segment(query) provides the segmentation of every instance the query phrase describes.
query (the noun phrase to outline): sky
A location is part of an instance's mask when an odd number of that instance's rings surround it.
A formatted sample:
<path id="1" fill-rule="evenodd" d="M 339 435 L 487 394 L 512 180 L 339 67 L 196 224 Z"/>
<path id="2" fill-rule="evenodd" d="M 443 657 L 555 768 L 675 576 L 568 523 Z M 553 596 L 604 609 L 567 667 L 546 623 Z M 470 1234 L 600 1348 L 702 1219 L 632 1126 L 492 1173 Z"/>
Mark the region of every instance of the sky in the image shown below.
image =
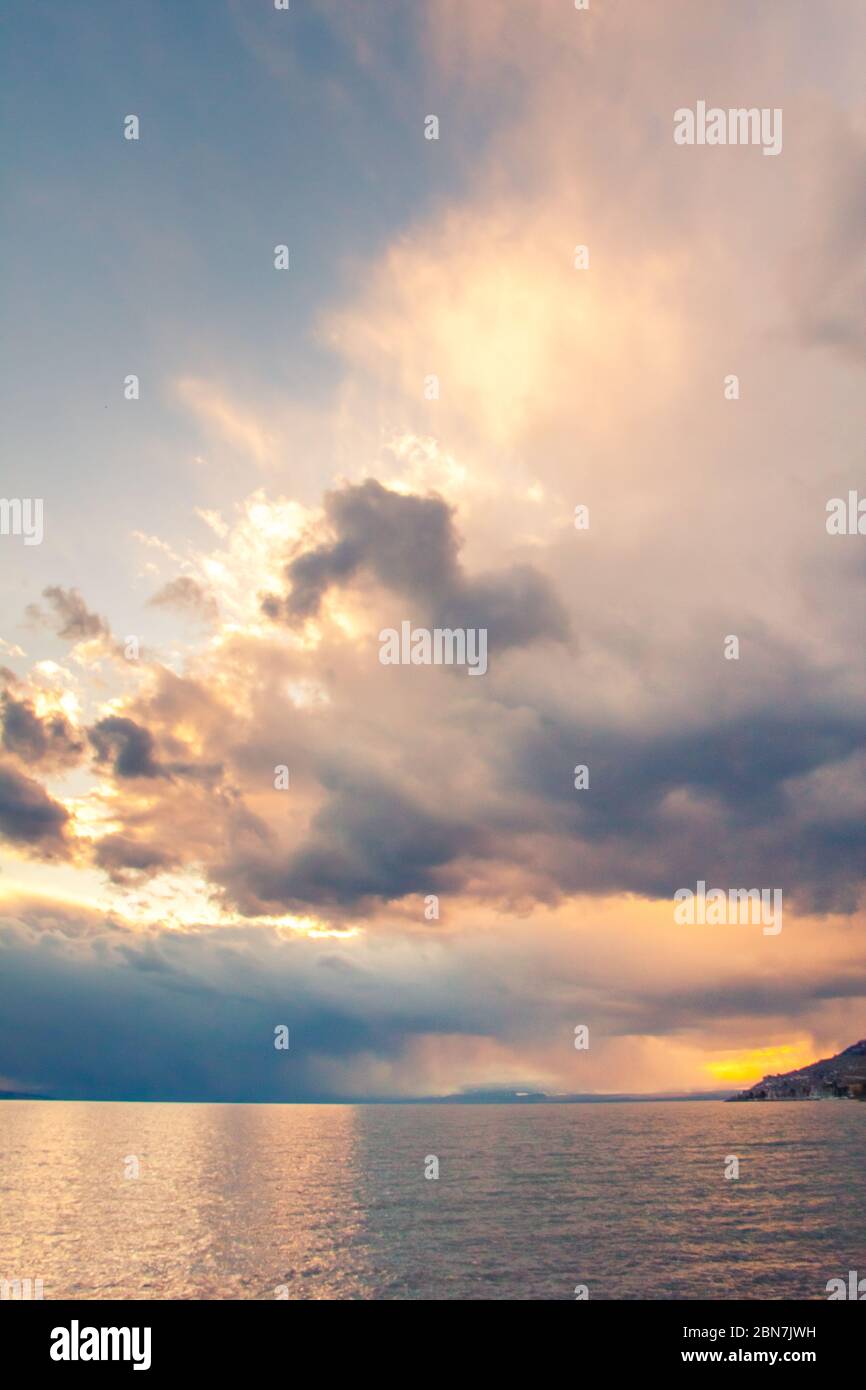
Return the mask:
<path id="1" fill-rule="evenodd" d="M 866 12 L 858 0 L 625 4 L 526 0 L 295 0 L 283 11 L 267 0 L 9 1 L 3 18 L 3 499 L 42 499 L 42 543 L 0 534 L 0 1091 L 75 1098 L 299 1101 L 453 1095 L 478 1089 L 610 1094 L 726 1090 L 831 1054 L 866 1034 L 866 535 L 828 532 L 828 502 L 866 496 L 863 442 L 866 352 Z M 487 668 L 381 662 L 381 632 L 403 625 L 486 632 Z M 677 144 L 675 112 L 698 105 L 781 112 L 781 146 Z M 698 886 L 782 891 L 783 924 L 677 922 L 675 893 Z"/>

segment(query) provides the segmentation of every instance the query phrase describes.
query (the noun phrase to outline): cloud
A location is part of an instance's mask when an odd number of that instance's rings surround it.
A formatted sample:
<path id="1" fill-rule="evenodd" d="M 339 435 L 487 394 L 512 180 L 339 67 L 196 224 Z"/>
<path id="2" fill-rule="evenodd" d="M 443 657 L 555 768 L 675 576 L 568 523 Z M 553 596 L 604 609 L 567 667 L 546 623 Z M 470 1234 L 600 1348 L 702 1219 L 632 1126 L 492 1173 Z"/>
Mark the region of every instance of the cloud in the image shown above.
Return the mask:
<path id="1" fill-rule="evenodd" d="M 138 841 L 126 835 L 113 834 L 102 837 L 94 847 L 94 863 L 107 872 L 113 883 L 127 883 L 133 881 L 141 874 L 151 875 L 173 867 L 178 863 L 178 856 L 149 844 Z"/>
<path id="2" fill-rule="evenodd" d="M 251 415 L 227 397 L 219 387 L 214 384 L 194 378 L 183 378 L 177 382 L 177 391 L 180 398 L 218 437 L 226 440 L 231 447 L 249 456 L 260 466 L 273 461 L 277 445 L 274 437 Z"/>
<path id="3" fill-rule="evenodd" d="M 221 764 L 181 760 L 162 761 L 157 754 L 156 742 L 150 729 L 123 715 L 112 715 L 101 720 L 88 730 L 90 740 L 95 750 L 97 764 L 110 764 L 114 776 L 119 779 L 154 778 L 174 779 L 179 777 L 209 783 L 219 778 L 221 771 Z M 180 740 L 173 740 L 178 750 L 184 746 Z"/>
<path id="4" fill-rule="evenodd" d="M 415 183 L 375 226 L 362 214 L 340 246 L 352 256 L 348 274 L 298 227 L 304 290 L 285 355 L 279 305 L 258 339 L 265 372 L 236 355 L 238 285 L 224 302 L 232 355 L 172 331 L 176 393 L 207 434 L 205 447 L 152 399 L 152 458 L 202 449 L 189 490 L 180 474 L 149 499 L 169 538 L 145 537 L 160 589 L 149 602 L 209 618 L 206 633 L 186 626 L 166 650 L 125 662 L 76 589 L 51 587 L 36 615 L 68 641 L 95 644 L 74 654 L 75 676 L 35 656 L 25 694 L 13 687 L 4 709 L 5 817 L 20 851 L 72 857 L 94 911 L 22 901 L 8 919 L 6 988 L 17 1020 L 1 1071 L 73 1094 L 294 1098 L 397 1094 L 521 1080 L 562 1089 L 626 1089 L 696 1083 L 712 1052 L 809 1038 L 826 1054 L 862 1033 L 866 727 L 866 572 L 858 539 L 826 536 L 825 501 L 861 484 L 850 441 L 862 432 L 854 376 L 863 354 L 862 4 L 774 7 L 762 13 L 671 3 L 574 11 L 565 0 L 432 1 L 399 26 L 334 3 L 324 8 L 397 111 L 408 107 L 381 64 L 409 29 L 434 62 L 423 76 L 441 100 L 441 142 L 404 144 Z M 780 937 L 675 929 L 671 895 L 696 883 L 783 888 L 786 924 Z M 697 99 L 784 107 L 784 153 L 774 161 L 749 148 L 676 148 L 671 115 Z M 478 681 L 433 668 L 382 668 L 376 634 L 401 622 L 489 628 L 490 668 Z M 65 773 L 81 727 L 96 755 L 63 806 L 26 774 L 28 763 Z M 272 1070 L 274 1022 L 299 1029 L 288 1068 Z M 239 460 L 267 471 L 272 487 L 238 497 Z M 571 1032 L 584 1019 L 595 1032 L 578 1081 Z M 185 502 L 210 528 L 202 550 L 184 542 Z M 66 863 L 25 869 L 66 889 L 74 873 Z M 67 1049 L 42 1036 L 39 1020 L 57 1008 Z M 380 174 L 349 121 L 362 179 Z M 359 112 L 352 88 L 340 82 L 328 99 Z M 102 594 L 116 593 L 117 570 L 106 551 Z M 741 660 L 723 659 L 727 633 L 739 634 Z M 422 902 L 436 893 L 442 919 L 426 922 Z M 575 505 L 589 507 L 589 530 L 574 530 Z M 740 377 L 740 400 L 722 395 L 730 372 Z M 577 764 L 589 766 L 587 790 L 574 788 Z M 272 274 L 259 243 L 253 275 Z"/>
<path id="5" fill-rule="evenodd" d="M 374 478 L 327 494 L 324 513 L 334 537 L 300 553 L 286 568 L 291 590 L 285 598 L 266 596 L 262 605 L 268 616 L 294 623 L 317 614 L 324 596 L 333 587 L 345 587 L 362 572 L 373 577 L 381 586 L 409 601 L 436 626 L 487 628 L 491 647 L 507 648 L 546 638 L 562 640 L 567 632 L 566 612 L 547 581 L 529 566 L 514 566 L 496 573 L 467 577 L 458 560 L 459 543 L 452 508 L 439 497 L 406 496 L 386 488 Z"/>
<path id="6" fill-rule="evenodd" d="M 655 734 L 565 724 L 538 726 L 512 747 L 503 785 L 535 791 L 539 828 L 545 824 L 547 845 L 536 857 L 539 878 L 545 870 L 559 891 L 629 891 L 653 897 L 671 897 L 676 890 L 702 879 L 713 885 L 777 886 L 804 910 L 855 912 L 861 899 L 866 858 L 866 827 L 861 799 L 850 797 L 850 782 L 858 780 L 866 763 L 866 735 L 860 719 L 801 709 L 778 709 L 772 714 L 761 709 L 712 727 Z M 591 769 L 590 790 L 575 794 L 569 770 L 580 762 Z"/>
<path id="7" fill-rule="evenodd" d="M 149 730 L 122 716 L 112 716 L 99 721 L 88 733 L 96 752 L 97 761 L 101 763 L 111 762 L 114 774 L 120 778 L 153 778 L 167 775 L 167 771 L 156 761 L 154 741 Z"/>
<path id="8" fill-rule="evenodd" d="M 362 910 L 368 898 L 386 902 L 426 891 L 436 868 L 477 852 L 485 833 L 457 811 L 434 809 L 371 768 L 333 763 L 319 772 L 328 796 L 320 810 L 313 816 L 307 837 L 287 858 L 275 844 L 262 843 L 258 853 L 250 851 L 216 873 L 235 895 L 252 894 L 261 907 L 297 911 Z"/>
<path id="9" fill-rule="evenodd" d="M 804 340 L 812 345 L 834 350 L 852 362 L 862 364 L 866 358 L 866 314 L 862 311 L 866 296 L 866 125 L 856 123 L 852 115 L 816 106 L 809 125 L 804 152 L 809 162 L 809 177 L 803 180 L 804 207 L 798 221 L 798 247 L 790 259 L 789 290 L 798 329 Z"/>
<path id="10" fill-rule="evenodd" d="M 42 763 L 56 768 L 73 766 L 80 761 L 86 746 L 63 713 L 56 710 L 39 717 L 29 699 L 15 699 L 7 690 L 0 697 L 0 708 L 2 712 L 2 742 L 7 751 L 18 756 L 25 764 Z"/>
<path id="11" fill-rule="evenodd" d="M 51 798 L 37 782 L 25 776 L 9 763 L 2 763 L 0 767 L 0 833 L 13 845 L 32 850 L 49 857 L 65 857 L 68 848 L 64 834 L 69 815 L 65 808 Z"/>
<path id="12" fill-rule="evenodd" d="M 181 576 L 164 584 L 148 603 L 153 606 L 174 608 L 188 613 L 208 623 L 216 621 L 218 614 L 218 608 L 213 596 L 206 591 L 202 585 L 189 576 Z"/>
<path id="13" fill-rule="evenodd" d="M 800 908 L 855 912 L 863 893 L 862 682 L 848 660 L 853 593 L 834 639 L 824 621 L 820 661 L 762 588 L 763 623 L 738 616 L 744 659 L 739 668 L 720 654 L 730 617 L 709 607 L 699 582 L 684 586 L 665 531 L 635 540 L 606 515 L 604 544 L 560 528 L 529 552 L 538 562 L 467 567 L 457 510 L 438 495 L 399 491 L 370 478 L 327 492 L 321 513 L 306 518 L 257 492 L 212 556 L 198 555 L 199 572 L 219 571 L 234 617 L 187 651 L 183 675 L 158 662 L 124 664 L 135 686 L 110 702 L 86 727 L 100 778 L 80 804 L 84 856 L 118 885 L 158 880 L 168 870 L 197 876 L 222 907 L 252 918 L 296 912 L 339 926 L 376 920 L 384 904 L 403 906 L 428 893 L 520 909 L 569 901 L 576 893 L 632 893 L 662 900 L 699 879 L 736 886 L 778 887 Z M 483 680 L 460 682 L 445 668 L 385 668 L 378 662 L 378 631 L 404 616 L 443 625 L 490 626 L 491 666 Z M 276 555 L 290 548 L 285 590 L 264 601 L 274 621 L 263 623 L 254 603 L 263 576 L 278 576 Z M 857 572 L 834 568 L 833 551 L 815 574 L 832 586 L 858 584 Z M 35 712 L 12 726 L 19 748 L 37 749 Z M 590 767 L 590 787 L 579 792 L 572 783 L 578 763 Z M 289 767 L 291 788 L 278 790 L 274 774 Z M 464 521 L 476 535 L 479 515 L 470 505 Z M 728 605 L 756 600 L 728 589 Z"/>
<path id="14" fill-rule="evenodd" d="M 513 1084 L 563 1091 L 675 1089 L 684 1079 L 712 1084 L 705 1065 L 760 1032 L 763 1041 L 777 1040 L 781 1019 L 792 1016 L 826 1056 L 856 1025 L 866 981 L 853 964 L 850 936 L 832 920 L 824 923 L 824 958 L 817 964 L 806 943 L 790 952 L 784 975 L 761 958 L 766 945 L 741 946 L 733 959 L 726 936 L 679 935 L 652 908 L 600 902 L 561 919 L 545 913 L 527 921 L 480 919 L 447 936 L 429 928 L 419 940 L 401 932 L 340 941 L 288 935 L 241 924 L 181 931 L 131 930 L 121 921 L 79 905 L 24 898 L 5 902 L 0 919 L 0 1004 L 6 1024 L 0 1042 L 0 1072 L 22 1087 L 70 1097 L 225 1100 L 310 1100 L 447 1093 L 473 1086 Z M 661 947 L 651 958 L 633 951 L 635 929 L 651 933 Z M 574 1052 L 574 1026 L 588 1021 L 593 1044 L 587 1053 Z M 680 980 L 672 985 L 668 952 L 678 940 Z M 274 1048 L 275 1027 L 289 1028 L 289 1051 Z"/>
<path id="15" fill-rule="evenodd" d="M 52 624 L 60 638 L 75 642 L 108 636 L 110 631 L 105 620 L 88 609 L 79 591 L 75 588 L 65 589 L 54 584 L 43 589 L 43 597 L 49 600 L 53 612 L 47 617 L 37 605 L 29 605 L 27 614 L 36 621 Z"/>

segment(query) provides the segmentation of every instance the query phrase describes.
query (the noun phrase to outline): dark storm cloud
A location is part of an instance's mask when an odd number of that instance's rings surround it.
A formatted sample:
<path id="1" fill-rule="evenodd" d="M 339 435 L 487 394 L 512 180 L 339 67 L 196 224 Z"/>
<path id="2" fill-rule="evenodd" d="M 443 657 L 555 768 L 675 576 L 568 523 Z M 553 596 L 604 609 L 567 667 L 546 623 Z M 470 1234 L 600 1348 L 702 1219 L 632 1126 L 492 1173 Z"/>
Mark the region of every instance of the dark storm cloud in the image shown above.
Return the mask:
<path id="1" fill-rule="evenodd" d="M 830 713 L 768 713 L 759 711 L 719 726 L 650 735 L 621 730 L 580 729 L 549 720 L 524 741 L 514 768 L 526 785 L 539 788 L 554 801 L 570 800 L 586 811 L 590 823 L 602 831 L 642 820 L 664 795 L 679 787 L 718 797 L 745 818 L 764 819 L 768 814 L 781 812 L 784 783 L 828 764 L 837 763 L 866 746 L 866 727 L 861 720 Z M 573 751 L 584 752 L 596 771 L 592 796 L 576 804 L 571 793 L 572 780 L 561 777 Z"/>
<path id="2" fill-rule="evenodd" d="M 728 1023 L 741 1018 L 784 1018 L 788 1020 L 807 1020 L 817 1007 L 829 1002 L 866 999 L 866 967 L 852 959 L 844 969 L 830 965 L 816 969 L 813 979 L 791 977 L 782 971 L 759 982 L 736 976 L 651 994 L 630 999 L 624 1006 L 619 1024 L 611 1030 L 631 1034 L 644 1028 L 659 1036 L 705 1027 L 710 1022 Z"/>
<path id="3" fill-rule="evenodd" d="M 829 1002 L 863 998 L 863 969 L 846 970 L 839 958 L 803 961 L 798 969 L 756 980 L 748 964 L 721 968 L 711 982 L 696 977 L 699 961 L 678 985 L 638 961 L 622 960 L 612 989 L 609 966 L 600 969 L 580 951 L 557 955 L 557 941 L 516 932 L 465 932 L 435 946 L 429 938 L 411 950 L 405 938 L 329 940 L 281 936 L 258 927 L 236 926 L 165 932 L 130 930 L 103 915 L 78 908 L 23 900 L 0 916 L 0 1073 L 26 1090 L 72 1098 L 302 1101 L 382 1094 L 382 1075 L 397 1075 L 404 1061 L 423 1095 L 426 1077 L 412 1051 L 423 1038 L 489 1039 L 517 1047 L 530 1041 L 567 1045 L 575 1017 L 591 1017 L 597 1039 L 683 1035 L 714 1022 L 724 1037 L 729 1022 L 752 1017 L 758 1024 L 781 1015 L 807 1020 Z M 289 1051 L 274 1049 L 274 1029 L 281 1024 L 290 1029 Z"/>
<path id="4" fill-rule="evenodd" d="M 67 719 L 61 713 L 52 713 L 40 719 L 31 703 L 25 699 L 18 700 L 5 691 L 0 700 L 2 715 L 2 742 L 6 749 L 28 763 L 46 763 L 56 766 L 70 766 L 79 761 L 84 752 L 84 743 L 77 736 Z"/>
<path id="5" fill-rule="evenodd" d="M 336 1090 L 331 1064 L 344 1065 L 346 1077 L 357 1058 L 366 1056 L 384 1061 L 398 1059 L 412 1038 L 426 1032 L 475 1032 L 491 1025 L 485 991 L 471 988 L 448 968 L 439 967 L 417 979 L 399 975 L 398 953 L 375 953 L 340 974 L 340 998 L 335 1000 L 333 962 L 338 945 L 301 939 L 286 940 L 254 928 L 223 928 L 190 933 L 136 934 L 104 919 L 80 920 L 37 907 L 14 917 L 0 918 L 0 1010 L 6 1023 L 0 1039 L 0 1075 L 16 1078 L 50 1095 L 213 1100 L 297 1100 L 326 1098 Z M 290 1028 L 290 1050 L 274 1049 L 274 1028 L 282 1024 Z"/>
<path id="6" fill-rule="evenodd" d="M 573 727 L 548 721 L 516 746 L 507 776 L 516 785 L 539 794 L 552 835 L 573 835 L 571 851 L 553 852 L 550 871 L 561 888 L 635 892 L 666 897 L 701 878 L 719 885 L 778 885 L 794 897 L 801 909 L 850 912 L 855 909 L 866 866 L 866 825 L 859 807 L 849 808 L 840 790 L 837 806 L 812 807 L 804 781 L 821 770 L 830 773 L 866 752 L 866 728 L 861 720 L 825 712 L 785 713 L 743 715 L 725 726 L 656 735 Z M 571 772 L 580 763 L 590 768 L 590 788 L 575 791 Z"/>
<path id="7" fill-rule="evenodd" d="M 97 842 L 94 853 L 94 862 L 107 872 L 113 882 L 125 883 L 132 875 L 149 874 L 172 867 L 178 863 L 178 857 L 161 848 L 142 843 L 122 834 L 114 834 L 103 838 Z"/>
<path id="8" fill-rule="evenodd" d="M 246 716 L 212 706 L 200 690 L 172 681 L 159 709 L 142 702 L 142 718 L 159 729 L 160 757 L 145 722 L 109 720 L 95 736 L 104 759 L 114 759 L 118 776 L 149 776 L 153 805 L 146 827 L 116 799 L 111 810 L 131 848 L 130 871 L 148 870 L 135 857 L 142 842 L 198 866 L 243 914 L 307 910 L 339 921 L 374 914 L 378 904 L 429 892 L 449 892 L 497 902 L 515 892 L 551 904 L 572 893 L 633 893 L 662 900 L 702 879 L 714 886 L 779 887 L 797 910 L 853 912 L 862 889 L 866 847 L 862 786 L 866 757 L 866 727 L 858 717 L 790 698 L 784 707 L 764 708 L 677 728 L 606 727 L 601 709 L 577 719 L 541 712 L 545 700 L 533 665 L 530 688 L 479 681 L 480 694 L 443 682 L 437 687 L 407 681 L 398 694 L 382 679 L 378 662 L 362 674 L 364 699 L 356 700 L 357 667 L 328 656 L 334 667 L 330 700 L 304 709 L 289 702 L 263 662 L 263 694 Z M 176 722 L 196 724 L 230 772 L 230 779 L 202 810 L 210 828 L 204 838 L 191 822 L 187 800 L 171 800 L 182 775 L 204 779 L 207 771 L 181 761 L 171 733 Z M 290 799 L 271 791 L 275 765 L 292 767 Z M 576 790 L 572 770 L 580 763 L 590 767 L 590 789 Z M 293 675 L 317 669 L 314 656 L 293 656 Z M 104 867 L 124 871 L 112 849 Z M 791 691 L 810 687 L 793 673 Z"/>
<path id="9" fill-rule="evenodd" d="M 66 850 L 63 837 L 64 829 L 69 817 L 65 808 L 51 798 L 40 785 L 9 764 L 0 764 L 0 833 L 13 844 L 32 847 L 51 857 Z"/>
<path id="10" fill-rule="evenodd" d="M 366 900 L 393 900 L 430 889 L 432 873 L 462 856 L 480 852 L 485 832 L 458 812 L 451 814 L 422 804 L 369 770 L 331 768 L 321 775 L 328 792 L 324 806 L 314 816 L 307 839 L 287 857 L 250 852 L 218 871 L 219 878 L 240 901 L 251 899 L 292 910 L 362 907 Z"/>
<path id="11" fill-rule="evenodd" d="M 269 617 L 295 623 L 315 615 L 329 588 L 344 585 L 360 574 L 369 575 L 385 588 L 410 600 L 435 626 L 488 628 L 490 642 L 502 648 L 523 645 L 542 638 L 564 639 L 568 629 L 564 609 L 545 578 L 529 566 L 516 566 L 471 578 L 465 575 L 458 560 L 459 540 L 454 523 L 454 510 L 438 496 L 407 496 L 387 489 L 371 478 L 359 486 L 351 486 L 326 494 L 325 513 L 335 538 L 297 556 L 285 569 L 291 587 L 286 597 L 266 596 L 262 606 Z"/>
<path id="12" fill-rule="evenodd" d="M 199 764 L 183 761 L 164 762 L 158 758 L 154 736 L 148 728 L 125 716 L 110 716 L 100 721 L 89 730 L 88 734 L 96 753 L 96 759 L 99 764 L 111 763 L 114 775 L 121 779 L 144 778 L 164 778 L 170 780 L 177 777 L 211 783 L 221 775 L 221 763 Z"/>
<path id="13" fill-rule="evenodd" d="M 49 601 L 53 613 L 47 617 L 37 605 L 28 605 L 27 614 L 35 620 L 53 626 L 60 637 L 74 642 L 109 635 L 109 627 L 105 620 L 88 609 L 80 593 L 75 588 L 65 589 L 59 586 L 49 586 L 43 590 L 43 597 Z"/>
<path id="14" fill-rule="evenodd" d="M 154 739 L 149 730 L 131 719 L 120 716 L 112 716 L 99 721 L 88 733 L 96 752 L 97 761 L 101 763 L 112 762 L 114 774 L 120 778 L 153 778 L 168 775 L 156 760 Z"/>

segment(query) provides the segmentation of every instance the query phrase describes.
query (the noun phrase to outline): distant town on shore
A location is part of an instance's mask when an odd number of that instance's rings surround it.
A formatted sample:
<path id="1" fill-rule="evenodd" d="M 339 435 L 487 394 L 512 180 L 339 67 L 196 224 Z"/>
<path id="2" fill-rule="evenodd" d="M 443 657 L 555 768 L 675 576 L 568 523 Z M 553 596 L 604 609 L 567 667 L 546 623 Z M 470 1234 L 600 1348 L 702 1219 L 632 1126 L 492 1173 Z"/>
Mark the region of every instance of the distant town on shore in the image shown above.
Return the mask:
<path id="1" fill-rule="evenodd" d="M 866 1100 L 866 1038 L 853 1044 L 832 1058 L 821 1060 L 802 1068 L 787 1073 L 765 1076 L 760 1082 L 728 1099 L 738 1102 L 837 1099 L 851 1099 Z"/>

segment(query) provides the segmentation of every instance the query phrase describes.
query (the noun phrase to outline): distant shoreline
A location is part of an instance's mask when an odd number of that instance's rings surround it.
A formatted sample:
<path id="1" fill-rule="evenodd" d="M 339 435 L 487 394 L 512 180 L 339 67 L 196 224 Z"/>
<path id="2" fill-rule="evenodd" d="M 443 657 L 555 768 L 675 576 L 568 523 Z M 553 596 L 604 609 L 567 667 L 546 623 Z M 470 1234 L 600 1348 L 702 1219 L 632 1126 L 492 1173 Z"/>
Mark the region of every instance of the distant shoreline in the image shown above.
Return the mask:
<path id="1" fill-rule="evenodd" d="M 729 1098 L 728 1092 L 719 1092 L 676 1095 L 627 1095 L 549 1096 L 516 1097 L 508 1096 L 462 1096 L 391 1098 L 307 1098 L 284 1100 L 254 1098 L 224 1099 L 201 1098 L 107 1097 L 72 1097 L 0 1092 L 0 1101 L 40 1101 L 57 1103 L 108 1104 L 234 1105 L 325 1106 L 382 1106 L 441 1105 L 474 1106 L 505 1105 L 519 1107 L 546 1105 L 654 1103 L 668 1103 L 724 1101 Z"/>

